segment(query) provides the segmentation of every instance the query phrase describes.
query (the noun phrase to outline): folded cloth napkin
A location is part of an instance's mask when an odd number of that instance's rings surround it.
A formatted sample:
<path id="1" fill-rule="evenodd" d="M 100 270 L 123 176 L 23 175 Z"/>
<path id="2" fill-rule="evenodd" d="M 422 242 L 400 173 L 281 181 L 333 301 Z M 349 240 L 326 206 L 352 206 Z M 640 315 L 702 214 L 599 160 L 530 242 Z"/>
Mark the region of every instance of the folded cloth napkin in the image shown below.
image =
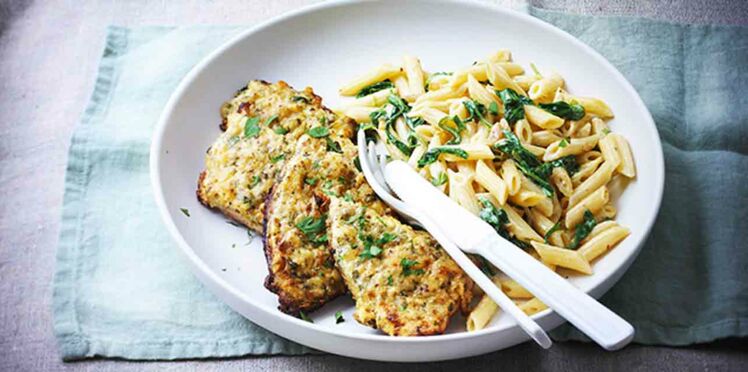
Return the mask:
<path id="1" fill-rule="evenodd" d="M 242 28 L 238 27 L 201 27 L 147 27 L 131 29 L 111 27 L 91 101 L 73 136 L 69 156 L 54 288 L 54 326 L 62 357 L 69 360 L 98 356 L 137 359 L 167 359 L 232 356 L 251 354 L 297 354 L 313 351 L 267 332 L 230 310 L 197 282 L 182 261 L 161 222 L 149 187 L 148 154 L 152 129 L 172 90 L 195 63 Z M 680 345 L 748 334 L 748 252 L 745 245 L 748 215 L 748 96 L 741 91 L 748 83 L 748 28 L 677 25 L 636 18 L 582 16 L 530 9 L 532 14 L 574 34 L 607 57 L 636 87 L 654 116 L 664 143 L 667 173 L 664 200 L 657 223 L 639 258 L 616 286 L 602 300 L 637 327 L 636 343 Z M 584 339 L 575 329 L 565 326 L 553 333 L 557 339 Z"/>

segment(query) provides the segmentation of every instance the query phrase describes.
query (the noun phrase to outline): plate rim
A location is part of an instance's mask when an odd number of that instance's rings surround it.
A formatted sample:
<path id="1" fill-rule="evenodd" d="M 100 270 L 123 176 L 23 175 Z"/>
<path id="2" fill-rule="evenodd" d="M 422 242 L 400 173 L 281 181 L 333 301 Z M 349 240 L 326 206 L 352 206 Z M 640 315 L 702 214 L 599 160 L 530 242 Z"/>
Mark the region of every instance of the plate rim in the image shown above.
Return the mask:
<path id="1" fill-rule="evenodd" d="M 162 220 L 183 256 L 189 263 L 192 270 L 201 281 L 212 281 L 207 286 L 211 292 L 215 292 L 211 285 L 217 285 L 254 309 L 312 331 L 334 336 L 366 341 L 387 342 L 410 344 L 433 343 L 477 338 L 519 327 L 515 324 L 485 328 L 478 331 L 435 335 L 424 337 L 394 337 L 383 334 L 352 333 L 316 325 L 277 311 L 265 309 L 221 277 L 200 258 L 186 241 L 172 219 L 166 204 L 163 187 L 160 178 L 161 171 L 160 162 L 162 155 L 161 149 L 168 122 L 178 103 L 194 80 L 208 66 L 225 52 L 253 34 L 284 21 L 329 8 L 376 2 L 376 0 L 333 0 L 309 5 L 283 13 L 242 31 L 222 44 L 197 63 L 181 80 L 170 96 L 161 113 L 153 132 L 149 155 L 149 176 L 155 200 Z M 655 170 L 655 207 L 644 223 L 644 233 L 634 249 L 611 274 L 584 291 L 598 298 L 603 294 L 595 292 L 613 280 L 607 287 L 612 287 L 629 268 L 640 252 L 652 229 L 660 210 L 664 189 L 665 168 L 662 144 L 654 119 L 638 93 L 618 69 L 594 49 L 567 32 L 534 16 L 509 8 L 474 0 L 432 0 L 438 3 L 478 7 L 501 15 L 520 18 L 537 26 L 548 32 L 558 34 L 584 50 L 599 63 L 603 65 L 625 89 L 625 94 L 633 99 L 635 104 L 646 116 L 647 126 L 652 128 L 653 139 L 657 147 L 654 159 L 649 159 Z M 556 313 L 549 308 L 531 316 L 538 322 L 550 320 Z M 251 321 L 255 321 L 237 309 L 221 296 L 217 296 L 234 310 Z M 397 0 L 385 0 L 380 2 L 393 2 Z"/>

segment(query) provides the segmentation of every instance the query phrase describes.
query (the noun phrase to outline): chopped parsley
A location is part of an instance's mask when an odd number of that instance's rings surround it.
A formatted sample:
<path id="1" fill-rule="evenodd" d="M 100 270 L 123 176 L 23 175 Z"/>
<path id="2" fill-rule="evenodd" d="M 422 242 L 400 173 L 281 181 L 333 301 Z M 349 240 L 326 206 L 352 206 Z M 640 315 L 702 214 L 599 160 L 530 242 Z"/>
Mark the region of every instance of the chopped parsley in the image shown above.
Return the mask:
<path id="1" fill-rule="evenodd" d="M 341 153 L 342 155 L 342 150 L 341 146 L 338 142 L 334 141 L 328 137 L 326 137 L 326 141 L 327 151 L 330 152 Z"/>
<path id="2" fill-rule="evenodd" d="M 186 208 L 180 208 L 180 210 L 185 216 L 190 217 L 190 213 L 188 209 Z"/>
<path id="3" fill-rule="evenodd" d="M 294 96 L 290 99 L 294 102 L 299 102 L 310 103 L 311 101 L 310 99 L 304 96 L 298 95 L 296 96 Z"/>
<path id="4" fill-rule="evenodd" d="M 261 179 L 259 175 L 254 175 L 256 176 L 253 176 L 249 186 L 251 188 L 255 186 L 260 183 Z"/>
<path id="5" fill-rule="evenodd" d="M 322 126 L 319 126 L 311 128 L 307 131 L 308 136 L 309 135 L 315 138 L 320 138 L 327 137 L 330 133 L 329 128 Z"/>
<path id="6" fill-rule="evenodd" d="M 424 269 L 413 269 L 413 267 L 418 265 L 418 261 L 408 259 L 404 257 L 400 262 L 402 269 L 402 275 L 407 277 L 411 275 L 421 275 L 425 273 Z"/>
<path id="7" fill-rule="evenodd" d="M 244 138 L 257 137 L 259 134 L 261 129 L 259 125 L 260 117 L 251 117 L 246 120 L 244 127 Z"/>
<path id="8" fill-rule="evenodd" d="M 426 165 L 436 162 L 438 158 L 442 153 L 446 153 L 454 155 L 464 159 L 468 159 L 468 154 L 465 150 L 455 147 L 447 147 L 441 146 L 432 148 L 425 152 L 419 160 L 417 164 L 418 168 L 422 168 Z"/>
<path id="9" fill-rule="evenodd" d="M 281 126 L 278 126 L 273 129 L 274 133 L 281 135 L 287 134 L 289 131 L 289 130 Z"/>
<path id="10" fill-rule="evenodd" d="M 609 128 L 604 128 L 602 131 L 604 135 L 606 135 L 612 132 L 610 130 Z"/>
<path id="11" fill-rule="evenodd" d="M 226 220 L 226 224 L 227 223 L 233 226 L 238 227 L 243 227 L 242 225 L 235 221 L 231 220 Z"/>
<path id="12" fill-rule="evenodd" d="M 394 85 L 389 79 L 380 82 L 374 83 L 370 85 L 363 88 L 356 96 L 356 98 L 361 98 L 382 90 L 395 87 Z"/>
<path id="13" fill-rule="evenodd" d="M 382 250 L 381 246 L 393 241 L 398 237 L 392 233 L 385 232 L 380 238 L 375 240 L 372 236 L 368 235 L 359 237 L 362 241 L 364 246 L 362 251 L 359 255 L 360 258 L 367 259 L 377 257 L 381 254 Z"/>
<path id="14" fill-rule="evenodd" d="M 589 210 L 585 210 L 584 214 L 584 218 L 582 222 L 576 226 L 574 236 L 572 240 L 567 247 L 568 249 L 576 250 L 579 246 L 581 241 L 585 239 L 591 232 L 594 227 L 596 226 L 597 222 L 594 217 L 594 216 Z"/>
<path id="15" fill-rule="evenodd" d="M 312 319 L 307 316 L 303 311 L 299 311 L 299 315 L 300 319 L 306 321 L 310 323 L 314 323 Z"/>
<path id="16" fill-rule="evenodd" d="M 434 186 L 440 186 L 444 184 L 448 181 L 448 178 L 445 172 L 440 172 L 438 176 L 432 179 L 431 182 Z"/>
<path id="17" fill-rule="evenodd" d="M 568 147 L 569 141 L 565 138 L 564 138 L 560 141 L 559 146 L 561 148 L 565 148 L 567 145 Z"/>
<path id="18" fill-rule="evenodd" d="M 338 324 L 345 322 L 345 320 L 341 311 L 336 311 L 335 315 L 335 323 Z"/>
<path id="19" fill-rule="evenodd" d="M 311 178 L 305 178 L 304 183 L 308 185 L 313 186 L 317 184 L 318 180 L 318 178 L 317 177 L 313 177 Z"/>
<path id="20" fill-rule="evenodd" d="M 324 215 L 318 218 L 311 216 L 306 216 L 300 219 L 295 225 L 306 237 L 311 242 L 317 244 L 326 243 L 328 239 L 325 233 L 326 228 L 325 223 L 326 216 Z"/>
<path id="21" fill-rule="evenodd" d="M 284 159 L 285 158 L 285 154 L 281 154 L 274 156 L 270 157 L 271 164 L 272 163 L 276 163 L 279 161 Z"/>
<path id="22" fill-rule="evenodd" d="M 392 286 L 393 284 L 393 278 L 390 274 L 387 278 L 387 284 L 388 286 Z"/>

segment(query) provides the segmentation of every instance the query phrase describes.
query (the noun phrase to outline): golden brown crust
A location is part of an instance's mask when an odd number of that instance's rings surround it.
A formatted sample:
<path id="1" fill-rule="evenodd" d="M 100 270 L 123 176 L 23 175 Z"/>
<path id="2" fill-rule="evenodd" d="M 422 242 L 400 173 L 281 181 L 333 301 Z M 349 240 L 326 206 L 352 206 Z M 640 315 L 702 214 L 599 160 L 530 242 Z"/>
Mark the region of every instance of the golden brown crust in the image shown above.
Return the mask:
<path id="1" fill-rule="evenodd" d="M 466 309 L 471 301 L 473 283 L 428 233 L 414 229 L 391 216 L 381 214 L 374 210 L 353 204 L 334 197 L 329 208 L 330 242 L 335 254 L 336 263 L 356 303 L 354 317 L 358 322 L 381 330 L 389 335 L 406 336 L 429 335 L 443 333 L 452 315 L 459 309 Z"/>
<path id="2" fill-rule="evenodd" d="M 331 195 L 339 195 L 357 203 L 366 203 L 383 212 L 387 209 L 374 195 L 360 172 L 356 170 L 353 161 L 356 155 L 356 147 L 346 138 L 335 138 L 343 153 L 329 151 L 325 138 L 319 139 L 303 136 L 298 143 L 295 155 L 287 163 L 279 180 L 273 188 L 272 194 L 267 203 L 264 233 L 265 253 L 268 262 L 269 274 L 264 285 L 279 296 L 280 310 L 291 314 L 313 311 L 332 299 L 346 292 L 346 288 L 334 263 L 334 259 L 326 241 L 326 216 Z M 317 223 L 317 228 L 312 234 L 297 227 L 305 219 Z"/>
<path id="3" fill-rule="evenodd" d="M 309 88 L 297 92 L 283 81 L 273 84 L 257 80 L 249 82 L 246 88 L 239 91 L 236 97 L 222 105 L 220 112 L 224 131 L 208 150 L 205 170 L 200 176 L 197 191 L 199 202 L 234 219 L 255 231 L 262 231 L 266 199 L 284 164 L 292 155 L 298 138 L 311 128 L 325 123 L 335 135 L 351 138 L 353 131 L 350 121 L 339 119 L 321 104 L 322 100 Z M 249 135 L 244 129 L 250 119 L 256 120 L 258 131 Z"/>

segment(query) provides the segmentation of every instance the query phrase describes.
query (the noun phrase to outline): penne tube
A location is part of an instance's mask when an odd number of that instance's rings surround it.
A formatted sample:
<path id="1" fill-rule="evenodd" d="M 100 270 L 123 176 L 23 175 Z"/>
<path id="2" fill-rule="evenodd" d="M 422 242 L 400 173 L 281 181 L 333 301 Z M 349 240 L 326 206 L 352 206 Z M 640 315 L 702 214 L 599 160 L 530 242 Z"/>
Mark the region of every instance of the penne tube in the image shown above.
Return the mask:
<path id="1" fill-rule="evenodd" d="M 569 197 L 569 204 L 568 209 L 574 206 L 593 192 L 609 182 L 613 172 L 618 164 L 605 161 L 587 180 L 586 180 L 577 187 L 571 197 Z"/>
<path id="2" fill-rule="evenodd" d="M 543 157 L 543 161 L 550 161 L 571 155 L 578 155 L 591 150 L 598 144 L 599 137 L 595 135 L 582 138 L 573 138 L 570 140 L 566 140 L 566 139 L 553 143 L 546 148 Z"/>
<path id="3" fill-rule="evenodd" d="M 487 64 L 485 68 L 486 68 L 486 76 L 490 83 L 494 86 L 496 90 L 502 90 L 508 88 L 512 89 L 517 93 L 521 95 L 526 96 L 525 91 L 514 82 L 504 69 L 494 64 Z"/>
<path id="4" fill-rule="evenodd" d="M 372 84 L 393 78 L 402 73 L 402 68 L 388 64 L 384 64 L 369 72 L 352 80 L 340 88 L 339 93 L 344 96 L 355 96 L 364 88 Z"/>
<path id="5" fill-rule="evenodd" d="M 573 228 L 583 220 L 585 211 L 588 210 L 594 214 L 600 211 L 609 200 L 609 194 L 606 187 L 602 186 L 594 192 L 589 195 L 568 210 L 565 219 L 565 225 L 567 229 Z"/>
<path id="6" fill-rule="evenodd" d="M 564 82 L 563 78 L 558 73 L 553 73 L 542 78 L 531 85 L 528 91 L 529 97 L 535 101 L 541 103 L 548 103 L 552 102 L 559 88 L 563 88 Z"/>
<path id="7" fill-rule="evenodd" d="M 508 192 L 507 187 L 503 180 L 488 166 L 486 160 L 481 160 L 476 162 L 475 175 L 475 181 L 484 188 L 492 195 L 493 195 L 501 206 L 505 205 L 508 197 Z"/>
<path id="8" fill-rule="evenodd" d="M 590 262 L 617 244 L 631 233 L 627 228 L 618 225 L 607 228 L 588 240 L 577 251 L 586 261 Z"/>
<path id="9" fill-rule="evenodd" d="M 548 308 L 548 307 L 537 298 L 534 298 L 530 300 L 520 304 L 517 306 L 527 314 L 531 315 L 535 314 Z"/>
<path id="10" fill-rule="evenodd" d="M 532 132 L 532 137 L 530 142 L 534 145 L 546 147 L 554 142 L 561 141 L 563 138 L 553 131 L 551 130 L 543 130 L 537 131 Z"/>
<path id="11" fill-rule="evenodd" d="M 574 270 L 588 275 L 592 273 L 592 269 L 588 261 L 577 251 L 541 243 L 535 241 L 531 241 L 531 244 L 536 251 L 543 260 L 558 266 Z"/>
<path id="12" fill-rule="evenodd" d="M 617 171 L 621 174 L 629 178 L 633 178 L 636 176 L 636 172 L 635 165 L 632 152 L 628 142 L 623 136 L 616 134 L 612 134 L 608 136 L 610 136 L 614 139 L 618 153 L 621 162 L 617 168 Z"/>
<path id="13" fill-rule="evenodd" d="M 424 86 L 424 75 L 420 61 L 415 57 L 409 55 L 403 56 L 403 69 L 408 82 L 408 92 L 412 97 L 413 99 L 408 101 L 416 100 L 414 98 L 425 93 Z"/>
<path id="14" fill-rule="evenodd" d="M 484 87 L 471 73 L 467 77 L 467 85 L 468 95 L 474 100 L 486 106 L 488 106 L 492 103 L 498 104 L 500 102 L 497 96 Z"/>
<path id="15" fill-rule="evenodd" d="M 532 124 L 543 129 L 555 129 L 561 127 L 564 123 L 563 119 L 548 112 L 536 106 L 530 105 L 525 105 L 524 107 L 525 115 L 526 119 Z"/>
<path id="16" fill-rule="evenodd" d="M 451 170 L 447 170 L 448 181 L 449 197 L 463 207 L 472 213 L 478 215 L 481 209 L 479 205 L 473 189 L 471 185 L 472 179 L 461 172 L 455 172 Z"/>
<path id="17" fill-rule="evenodd" d="M 507 188 L 509 195 L 514 195 L 518 193 L 521 187 L 521 179 L 520 174 L 513 160 L 507 160 L 502 163 L 500 173 L 502 178 L 507 186 Z"/>

